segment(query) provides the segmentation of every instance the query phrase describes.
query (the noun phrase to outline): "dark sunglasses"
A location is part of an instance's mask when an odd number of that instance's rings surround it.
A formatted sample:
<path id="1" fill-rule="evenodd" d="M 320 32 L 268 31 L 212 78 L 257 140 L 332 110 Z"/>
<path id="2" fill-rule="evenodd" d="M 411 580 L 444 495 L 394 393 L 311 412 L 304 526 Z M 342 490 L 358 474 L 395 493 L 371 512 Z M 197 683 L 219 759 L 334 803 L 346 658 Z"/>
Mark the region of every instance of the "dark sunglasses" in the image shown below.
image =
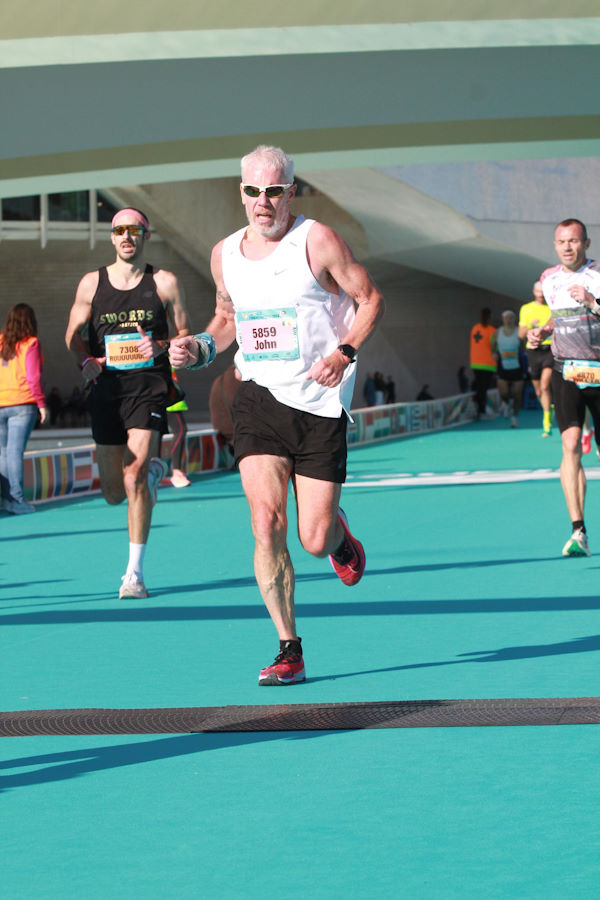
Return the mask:
<path id="1" fill-rule="evenodd" d="M 116 235 L 122 235 L 126 232 L 128 232 L 130 236 L 138 236 L 143 235 L 146 231 L 146 227 L 139 225 L 117 225 L 112 228 L 112 233 Z"/>
<path id="2" fill-rule="evenodd" d="M 286 190 L 293 186 L 293 183 L 285 184 L 279 184 L 263 186 L 254 185 L 246 183 L 242 183 L 241 186 L 244 193 L 248 196 L 256 199 L 263 191 L 268 198 L 276 198 L 282 196 Z"/>

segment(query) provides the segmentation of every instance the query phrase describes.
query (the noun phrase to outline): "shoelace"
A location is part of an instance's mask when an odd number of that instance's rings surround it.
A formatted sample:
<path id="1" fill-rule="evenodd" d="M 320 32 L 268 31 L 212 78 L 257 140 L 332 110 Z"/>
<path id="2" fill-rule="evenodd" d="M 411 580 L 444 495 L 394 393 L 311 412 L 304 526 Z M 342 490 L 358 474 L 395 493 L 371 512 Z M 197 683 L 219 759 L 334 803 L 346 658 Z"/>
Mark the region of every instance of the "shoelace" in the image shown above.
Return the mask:
<path id="1" fill-rule="evenodd" d="M 293 647 L 288 646 L 288 647 L 281 649 L 274 661 L 273 665 L 281 664 L 285 662 L 292 663 L 298 662 L 301 658 L 302 654 L 301 651 L 294 650 Z"/>

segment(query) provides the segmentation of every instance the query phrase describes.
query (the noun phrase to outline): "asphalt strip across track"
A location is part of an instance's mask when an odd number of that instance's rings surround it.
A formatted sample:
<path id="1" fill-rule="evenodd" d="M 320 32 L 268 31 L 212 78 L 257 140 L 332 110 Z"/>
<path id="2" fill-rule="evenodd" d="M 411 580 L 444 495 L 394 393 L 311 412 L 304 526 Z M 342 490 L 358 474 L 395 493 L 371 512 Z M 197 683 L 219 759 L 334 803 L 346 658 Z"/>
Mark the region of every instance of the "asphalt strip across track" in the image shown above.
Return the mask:
<path id="1" fill-rule="evenodd" d="M 533 698 L 426 700 L 381 702 L 198 707 L 185 708 L 42 710 L 8 712 L 0 713 L 0 736 L 66 735 L 85 734 L 142 734 L 210 732 L 323 731 L 396 728 L 508 726 L 600 724 L 600 697 L 582 698 Z"/>

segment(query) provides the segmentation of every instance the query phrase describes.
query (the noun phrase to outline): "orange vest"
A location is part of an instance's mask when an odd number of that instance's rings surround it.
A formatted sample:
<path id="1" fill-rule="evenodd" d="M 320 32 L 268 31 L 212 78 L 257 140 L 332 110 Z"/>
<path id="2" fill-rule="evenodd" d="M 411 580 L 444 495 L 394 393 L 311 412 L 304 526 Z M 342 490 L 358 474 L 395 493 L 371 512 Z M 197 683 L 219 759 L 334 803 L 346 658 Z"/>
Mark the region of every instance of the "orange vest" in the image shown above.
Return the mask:
<path id="1" fill-rule="evenodd" d="M 492 354 L 491 343 L 491 339 L 495 332 L 495 328 L 491 325 L 485 326 L 479 323 L 471 328 L 470 339 L 470 362 L 471 368 L 496 371 L 497 366 Z"/>
<path id="2" fill-rule="evenodd" d="M 35 399 L 29 386 L 26 376 L 26 367 L 25 362 L 27 351 L 33 342 L 37 342 L 38 338 L 32 336 L 18 342 L 15 348 L 15 357 L 9 360 L 4 360 L 0 355 L 0 407 L 4 407 L 28 404 L 35 404 Z M 0 335 L 0 348 L 2 345 L 2 335 Z"/>

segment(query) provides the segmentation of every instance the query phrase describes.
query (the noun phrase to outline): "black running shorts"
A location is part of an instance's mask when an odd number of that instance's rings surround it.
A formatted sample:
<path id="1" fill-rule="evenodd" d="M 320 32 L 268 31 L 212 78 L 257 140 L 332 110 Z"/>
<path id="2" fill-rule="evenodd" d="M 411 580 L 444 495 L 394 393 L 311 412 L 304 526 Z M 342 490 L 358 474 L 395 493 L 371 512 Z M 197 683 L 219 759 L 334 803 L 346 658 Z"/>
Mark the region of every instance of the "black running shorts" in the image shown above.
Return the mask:
<path id="1" fill-rule="evenodd" d="M 515 369 L 504 369 L 499 366 L 497 370 L 497 378 L 509 382 L 517 382 L 524 380 L 523 370 L 520 367 Z"/>
<path id="2" fill-rule="evenodd" d="M 167 419 L 166 408 L 169 384 L 162 373 L 156 372 L 140 373 L 121 375 L 105 372 L 91 386 L 88 404 L 92 421 L 92 433 L 95 443 L 102 445 L 126 445 L 128 430 L 135 428 L 154 431 L 164 434 L 167 430 Z"/>
<path id="3" fill-rule="evenodd" d="M 347 449 L 346 440 L 347 417 L 344 412 L 340 418 L 330 418 L 316 415 L 292 408 L 276 400 L 269 390 L 251 381 L 241 383 L 234 399 L 232 409 L 234 428 L 233 444 L 236 464 L 245 456 L 269 454 L 288 458 L 292 461 L 294 474 L 340 484 L 345 481 Z"/>
<path id="4" fill-rule="evenodd" d="M 564 379 L 561 373 L 554 369 L 552 373 L 552 394 L 555 410 L 555 419 L 561 433 L 569 427 L 583 427 L 586 406 L 590 411 L 596 434 L 600 434 L 600 386 L 580 389 L 577 385 Z"/>
<path id="5" fill-rule="evenodd" d="M 542 348 L 528 348 L 526 352 L 528 360 L 530 376 L 532 380 L 540 380 L 543 369 L 549 368 L 553 368 L 553 358 L 550 346 Z"/>

